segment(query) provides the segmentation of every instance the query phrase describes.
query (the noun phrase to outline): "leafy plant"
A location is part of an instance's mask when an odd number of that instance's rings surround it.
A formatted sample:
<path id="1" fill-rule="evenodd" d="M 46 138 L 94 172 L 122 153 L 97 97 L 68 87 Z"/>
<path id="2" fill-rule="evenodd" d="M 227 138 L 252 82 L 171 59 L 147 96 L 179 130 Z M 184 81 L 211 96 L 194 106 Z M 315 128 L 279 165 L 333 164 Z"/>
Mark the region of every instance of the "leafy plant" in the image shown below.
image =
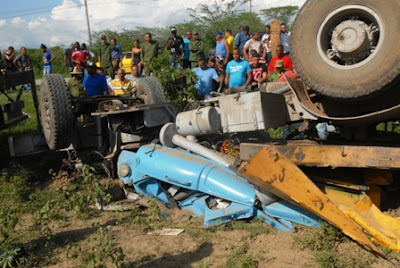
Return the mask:
<path id="1" fill-rule="evenodd" d="M 173 103 L 182 110 L 188 103 L 198 98 L 197 90 L 194 85 L 196 81 L 196 76 L 190 69 L 172 68 L 169 62 L 169 51 L 164 51 L 159 57 L 152 61 L 151 66 L 153 71 L 153 75 L 158 78 L 164 89 L 166 95 L 167 101 Z"/>
<path id="2" fill-rule="evenodd" d="M 105 264 L 110 260 L 115 267 L 121 267 L 125 258 L 122 248 L 117 246 L 111 233 L 111 226 L 104 227 L 98 226 L 94 226 L 97 228 L 95 236 L 90 238 L 89 242 L 92 246 L 91 250 L 85 252 L 81 252 L 82 261 L 88 268 L 95 267 L 100 264 Z"/>

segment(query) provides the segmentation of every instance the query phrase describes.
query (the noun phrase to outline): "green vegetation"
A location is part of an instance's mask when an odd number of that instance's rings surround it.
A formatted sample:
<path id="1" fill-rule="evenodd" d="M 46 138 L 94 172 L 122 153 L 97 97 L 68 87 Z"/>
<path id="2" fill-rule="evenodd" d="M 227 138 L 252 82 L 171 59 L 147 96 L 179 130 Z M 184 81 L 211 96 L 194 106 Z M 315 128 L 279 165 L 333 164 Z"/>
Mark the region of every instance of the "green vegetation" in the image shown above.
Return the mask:
<path id="1" fill-rule="evenodd" d="M 198 98 L 196 87 L 195 89 L 196 75 L 189 69 L 179 69 L 170 67 L 169 58 L 169 51 L 163 51 L 165 52 L 151 63 L 151 67 L 154 71 L 153 75 L 158 78 L 160 82 L 163 86 L 164 91 L 166 95 L 167 101 L 173 103 L 181 110 L 190 102 Z"/>
<path id="2" fill-rule="evenodd" d="M 299 10 L 299 6 L 284 6 L 282 7 L 274 7 L 260 10 L 260 14 L 265 17 L 267 21 L 275 20 L 279 20 L 281 22 L 287 23 L 290 27 L 290 25 L 293 21 L 295 17 L 295 16 Z"/>
<path id="3" fill-rule="evenodd" d="M 309 250 L 314 257 L 316 262 L 322 267 L 344 267 L 370 267 L 375 261 L 372 254 L 365 251 L 357 252 L 353 251 L 344 253 L 339 250 L 339 246 L 345 244 L 350 244 L 349 246 L 356 249 L 356 245 L 352 242 L 336 228 L 327 224 L 322 224 L 321 228 L 308 230 L 300 235 L 293 236 L 294 243 L 300 248 Z M 357 250 L 361 250 L 358 247 Z"/>
<path id="4" fill-rule="evenodd" d="M 16 125 L 11 128 L 0 131 L 0 136 L 5 136 L 16 135 L 33 132 L 37 131 L 37 124 L 36 111 L 34 107 L 33 100 L 31 92 L 24 91 L 20 99 L 24 101 L 25 106 L 22 111 L 29 115 L 29 118 L 23 121 Z M 10 103 L 4 94 L 0 94 L 0 105 L 4 105 Z M 15 100 L 18 94 L 16 90 L 12 92 L 6 92 L 10 97 Z M 37 94 L 40 94 L 39 89 L 37 86 Z M 20 88 L 17 86 L 17 90 Z"/>
<path id="5" fill-rule="evenodd" d="M 183 35 L 187 31 L 198 31 L 205 44 L 205 54 L 211 48 L 215 47 L 215 42 L 214 33 L 217 31 L 224 31 L 229 28 L 234 34 L 237 33 L 239 25 L 250 25 L 250 31 L 264 31 L 265 22 L 268 23 L 273 19 L 280 19 L 290 24 L 291 20 L 286 18 L 292 19 L 298 8 L 297 6 L 287 6 L 262 10 L 260 14 L 245 12 L 250 0 L 232 0 L 228 1 L 218 0 L 209 4 L 201 4 L 195 9 L 188 9 L 192 20 L 174 25 L 178 30 L 178 35 Z M 154 40 L 160 41 L 161 46 L 165 48 L 167 40 L 170 35 L 170 25 L 164 27 L 139 27 L 132 29 L 121 29 L 121 31 L 112 31 L 107 29 L 91 34 L 94 41 L 93 46 L 87 48 L 95 54 L 93 62 L 97 62 L 97 54 L 100 44 L 100 36 L 104 34 L 110 39 L 115 37 L 125 53 L 132 50 L 134 40 L 138 39 L 141 43 L 144 42 L 144 34 L 151 31 Z M 64 55 L 65 49 L 71 44 L 63 44 L 59 46 L 48 47 L 48 51 L 53 52 L 56 56 L 53 66 L 53 72 L 69 77 L 68 68 L 64 67 Z M 42 54 L 39 48 L 28 48 L 28 55 L 32 58 L 34 72 L 37 79 L 41 79 L 43 71 Z M 16 47 L 17 52 L 20 49 Z M 75 41 L 81 42 L 80 39 Z"/>
<path id="6" fill-rule="evenodd" d="M 242 244 L 237 246 L 233 246 L 227 250 L 231 251 L 223 267 L 232 268 L 255 268 L 257 267 L 257 263 L 255 259 L 250 255 L 246 255 L 248 252 L 248 245 L 245 243 Z"/>

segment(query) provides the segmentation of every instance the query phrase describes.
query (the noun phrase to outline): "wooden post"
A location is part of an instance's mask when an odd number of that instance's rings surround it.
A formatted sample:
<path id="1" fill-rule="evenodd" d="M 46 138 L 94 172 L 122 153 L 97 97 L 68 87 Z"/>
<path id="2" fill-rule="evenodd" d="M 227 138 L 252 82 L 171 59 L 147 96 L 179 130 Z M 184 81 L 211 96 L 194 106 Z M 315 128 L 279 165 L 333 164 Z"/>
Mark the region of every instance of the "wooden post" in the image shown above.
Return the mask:
<path id="1" fill-rule="evenodd" d="M 271 41 L 270 46 L 271 52 L 271 56 L 274 57 L 276 56 L 276 48 L 280 43 L 280 21 L 278 20 L 273 20 L 271 23 L 271 28 L 270 39 Z"/>

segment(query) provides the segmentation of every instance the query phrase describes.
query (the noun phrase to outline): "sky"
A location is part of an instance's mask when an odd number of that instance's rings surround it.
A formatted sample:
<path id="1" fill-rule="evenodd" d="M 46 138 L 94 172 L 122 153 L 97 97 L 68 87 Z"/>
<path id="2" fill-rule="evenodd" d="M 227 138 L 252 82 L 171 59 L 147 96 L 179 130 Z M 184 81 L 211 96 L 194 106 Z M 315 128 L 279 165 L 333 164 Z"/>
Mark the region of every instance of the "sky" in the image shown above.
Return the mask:
<path id="1" fill-rule="evenodd" d="M 30 48 L 37 48 L 43 43 L 49 47 L 57 45 L 66 46 L 72 42 L 77 41 L 88 43 L 88 34 L 84 4 L 84 0 L 0 0 L 0 50 L 3 51 L 11 45 L 18 49 L 22 46 Z M 163 27 L 191 20 L 187 8 L 195 8 L 200 4 L 206 4 L 212 2 L 208 0 L 93 0 L 87 0 L 91 33 L 107 29 L 115 31 L 134 29 L 139 26 L 154 27 Z M 301 6 L 307 0 L 252 0 L 253 12 L 266 8 L 278 6 L 293 5 Z M 244 5 L 243 9 L 249 10 L 249 5 Z"/>

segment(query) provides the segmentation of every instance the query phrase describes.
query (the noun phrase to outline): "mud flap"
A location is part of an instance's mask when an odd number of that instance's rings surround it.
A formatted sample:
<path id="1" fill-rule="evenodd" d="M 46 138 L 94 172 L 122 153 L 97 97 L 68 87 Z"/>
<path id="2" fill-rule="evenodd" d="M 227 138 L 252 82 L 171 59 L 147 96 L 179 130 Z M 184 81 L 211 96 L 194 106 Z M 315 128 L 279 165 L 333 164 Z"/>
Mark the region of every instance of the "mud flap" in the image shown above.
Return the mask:
<path id="1" fill-rule="evenodd" d="M 378 249 L 355 222 L 344 214 L 301 170 L 272 146 L 269 146 L 260 150 L 239 172 L 239 174 L 254 183 L 260 186 L 281 198 L 300 206 L 307 210 L 324 219 L 341 230 L 347 235 L 365 247 L 374 251 L 383 256 L 382 252 Z"/>

